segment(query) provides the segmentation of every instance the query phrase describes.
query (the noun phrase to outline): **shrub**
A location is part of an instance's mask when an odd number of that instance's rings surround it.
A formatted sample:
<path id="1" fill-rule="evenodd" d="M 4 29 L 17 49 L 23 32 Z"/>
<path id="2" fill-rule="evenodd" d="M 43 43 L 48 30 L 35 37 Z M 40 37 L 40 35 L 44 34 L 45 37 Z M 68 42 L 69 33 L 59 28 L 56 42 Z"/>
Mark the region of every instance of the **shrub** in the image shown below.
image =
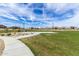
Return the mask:
<path id="1" fill-rule="evenodd" d="M 11 34 L 12 33 L 8 33 L 7 36 L 10 36 Z"/>
<path id="2" fill-rule="evenodd" d="M 4 36 L 6 34 L 1 34 L 1 36 Z"/>

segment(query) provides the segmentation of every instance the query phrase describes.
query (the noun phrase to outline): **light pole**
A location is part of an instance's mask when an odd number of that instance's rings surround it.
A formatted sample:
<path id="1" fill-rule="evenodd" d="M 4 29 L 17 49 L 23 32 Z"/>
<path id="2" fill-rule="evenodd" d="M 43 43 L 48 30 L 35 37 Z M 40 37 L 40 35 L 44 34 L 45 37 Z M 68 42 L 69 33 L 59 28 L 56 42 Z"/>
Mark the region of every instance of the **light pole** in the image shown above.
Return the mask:
<path id="1" fill-rule="evenodd" d="M 52 27 L 54 30 L 54 21 L 52 21 Z"/>
<path id="2" fill-rule="evenodd" d="M 26 32 L 25 31 L 26 19 L 22 18 L 20 19 L 23 20 L 22 23 L 23 26 L 21 27 L 23 27 L 22 32 Z"/>
<path id="3" fill-rule="evenodd" d="M 25 32 L 25 29 L 26 23 L 25 19 L 23 19 L 23 32 Z"/>

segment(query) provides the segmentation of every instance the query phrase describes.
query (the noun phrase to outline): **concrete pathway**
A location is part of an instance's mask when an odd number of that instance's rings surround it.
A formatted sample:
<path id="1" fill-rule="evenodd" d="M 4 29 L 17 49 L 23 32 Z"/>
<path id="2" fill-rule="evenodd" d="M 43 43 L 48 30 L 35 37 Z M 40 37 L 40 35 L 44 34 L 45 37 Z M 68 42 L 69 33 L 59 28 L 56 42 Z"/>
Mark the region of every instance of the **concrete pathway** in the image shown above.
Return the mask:
<path id="1" fill-rule="evenodd" d="M 25 37 L 32 37 L 32 36 L 39 35 L 40 33 L 54 33 L 54 32 L 25 32 L 25 34 L 24 35 L 19 35 L 19 36 L 0 36 L 0 39 L 3 39 L 5 43 L 5 48 L 3 52 L 3 54 L 2 54 L 3 56 L 34 56 L 34 55 L 31 51 L 25 44 L 20 41 L 18 39 L 25 38 Z M 28 35 L 25 35 L 26 33 L 28 33 Z M 30 34 L 29 34 L 30 33 Z"/>
<path id="2" fill-rule="evenodd" d="M 0 39 L 3 39 L 5 43 L 5 48 L 2 55 L 5 56 L 26 56 L 24 55 L 29 56 L 33 56 L 33 54 L 30 49 L 21 42 L 18 40 L 11 37 L 0 37 Z"/>

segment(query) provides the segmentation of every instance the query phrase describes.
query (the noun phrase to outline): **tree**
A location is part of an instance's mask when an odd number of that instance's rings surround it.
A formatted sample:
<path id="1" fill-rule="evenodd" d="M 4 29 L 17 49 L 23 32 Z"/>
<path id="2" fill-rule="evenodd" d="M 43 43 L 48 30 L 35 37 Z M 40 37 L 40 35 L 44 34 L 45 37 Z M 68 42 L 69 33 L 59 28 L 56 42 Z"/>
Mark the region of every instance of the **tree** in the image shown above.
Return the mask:
<path id="1" fill-rule="evenodd" d="M 75 29 L 77 27 L 71 26 L 70 29 Z"/>

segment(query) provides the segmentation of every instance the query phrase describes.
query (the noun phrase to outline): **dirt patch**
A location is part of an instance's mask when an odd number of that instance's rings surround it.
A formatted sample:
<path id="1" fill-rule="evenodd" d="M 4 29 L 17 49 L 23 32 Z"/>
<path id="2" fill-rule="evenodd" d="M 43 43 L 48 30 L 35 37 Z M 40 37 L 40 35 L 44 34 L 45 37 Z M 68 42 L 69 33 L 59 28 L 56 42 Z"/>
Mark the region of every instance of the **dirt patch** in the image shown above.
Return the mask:
<path id="1" fill-rule="evenodd" d="M 0 54 L 1 56 L 5 47 L 4 41 L 0 39 Z"/>

